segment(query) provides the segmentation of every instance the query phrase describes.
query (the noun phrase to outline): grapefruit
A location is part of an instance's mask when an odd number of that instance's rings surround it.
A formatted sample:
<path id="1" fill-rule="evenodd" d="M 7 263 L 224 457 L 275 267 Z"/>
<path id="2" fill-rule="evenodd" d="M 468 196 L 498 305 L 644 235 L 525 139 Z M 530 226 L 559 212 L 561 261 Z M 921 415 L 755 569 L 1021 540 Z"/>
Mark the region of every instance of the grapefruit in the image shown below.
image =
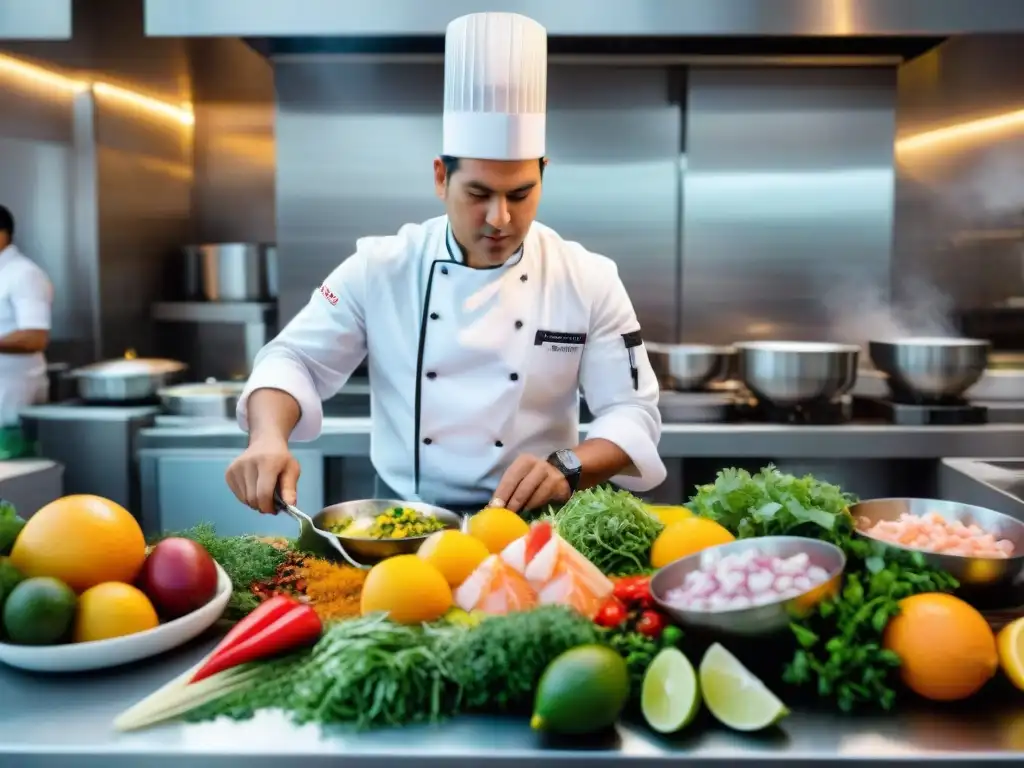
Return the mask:
<path id="1" fill-rule="evenodd" d="M 73 495 L 61 498 L 45 506 L 29 519 L 16 540 L 10 556 L 10 564 L 27 577 L 51 577 L 60 580 L 79 593 L 97 584 L 110 581 L 134 582 L 146 558 L 146 545 L 142 529 L 129 511 L 112 501 L 94 495 Z"/>
<path id="2" fill-rule="evenodd" d="M 445 615 L 453 604 L 452 591 L 446 579 L 439 570 L 425 560 L 411 554 L 392 557 L 382 561 L 373 567 L 368 574 L 364 583 L 361 598 L 361 615 L 385 611 L 393 622 L 404 624 L 415 624 L 434 621 Z"/>

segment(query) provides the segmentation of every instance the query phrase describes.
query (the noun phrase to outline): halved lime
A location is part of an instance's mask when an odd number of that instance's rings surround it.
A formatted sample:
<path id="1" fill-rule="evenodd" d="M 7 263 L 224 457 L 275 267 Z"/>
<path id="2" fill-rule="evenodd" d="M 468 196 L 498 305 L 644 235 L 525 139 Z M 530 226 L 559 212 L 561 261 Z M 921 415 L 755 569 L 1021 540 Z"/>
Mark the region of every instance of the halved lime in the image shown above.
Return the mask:
<path id="1" fill-rule="evenodd" d="M 645 672 L 642 685 L 641 708 L 648 725 L 657 732 L 668 734 L 676 732 L 689 725 L 700 709 L 701 696 L 696 673 L 692 665 L 684 654 L 676 648 L 665 648 L 658 653 Z"/>
<path id="2" fill-rule="evenodd" d="M 731 653 L 716 642 L 706 651 L 699 668 L 699 680 L 704 700 L 712 714 L 723 724 L 738 731 L 756 731 L 776 724 L 790 712 L 781 700 L 774 694 Z"/>

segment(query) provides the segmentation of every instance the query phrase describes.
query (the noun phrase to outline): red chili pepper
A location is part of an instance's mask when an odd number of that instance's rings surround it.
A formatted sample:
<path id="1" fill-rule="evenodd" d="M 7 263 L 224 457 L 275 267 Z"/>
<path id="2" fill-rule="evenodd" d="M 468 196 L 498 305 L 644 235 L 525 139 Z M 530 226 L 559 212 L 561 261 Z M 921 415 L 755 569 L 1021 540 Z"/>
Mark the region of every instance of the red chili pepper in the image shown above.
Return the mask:
<path id="1" fill-rule="evenodd" d="M 636 626 L 636 630 L 647 637 L 656 638 L 660 636 L 666 625 L 665 619 L 658 613 L 651 610 L 647 610 L 642 613 Z"/>
<path id="2" fill-rule="evenodd" d="M 191 682 L 197 682 L 224 670 L 312 643 L 320 637 L 323 628 L 319 617 L 311 606 L 289 600 L 290 608 L 282 615 L 278 615 L 275 620 L 231 645 L 218 649 L 200 670 L 192 677 Z"/>
<path id="3" fill-rule="evenodd" d="M 602 627 L 611 628 L 616 627 L 623 623 L 628 617 L 628 612 L 625 606 L 619 601 L 615 597 L 610 598 L 601 606 L 595 619 L 595 623 Z"/>
<path id="4" fill-rule="evenodd" d="M 213 655 L 221 653 L 232 646 L 254 635 L 293 609 L 297 605 L 301 605 L 297 601 L 285 596 L 273 596 L 263 602 L 250 613 L 242 619 L 231 629 L 214 650 Z M 265 592 L 264 588 L 260 588 L 259 592 Z"/>

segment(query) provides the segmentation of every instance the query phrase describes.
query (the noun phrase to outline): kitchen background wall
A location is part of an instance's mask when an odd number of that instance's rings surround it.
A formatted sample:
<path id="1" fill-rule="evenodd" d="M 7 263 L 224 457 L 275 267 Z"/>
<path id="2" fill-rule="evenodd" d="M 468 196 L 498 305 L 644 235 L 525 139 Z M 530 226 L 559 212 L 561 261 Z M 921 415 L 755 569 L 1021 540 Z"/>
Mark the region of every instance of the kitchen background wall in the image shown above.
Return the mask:
<path id="1" fill-rule="evenodd" d="M 663 59 L 654 63 L 590 57 L 587 63 L 552 63 L 549 75 L 549 168 L 540 220 L 617 261 L 649 339 L 724 342 L 753 337 L 864 339 L 905 329 L 917 333 L 956 332 L 956 313 L 1024 295 L 1020 243 L 1024 207 L 1017 169 L 1024 119 L 1007 119 L 998 133 L 972 139 L 948 133 L 942 142 L 914 139 L 924 130 L 1024 108 L 1024 77 L 1011 63 L 1020 38 L 974 36 L 952 39 L 903 66 L 719 66 Z M 385 234 L 443 211 L 432 190 L 430 163 L 440 143 L 443 67 L 438 57 L 279 56 L 271 63 L 237 38 L 145 38 L 141 4 L 135 0 L 77 0 L 73 41 L 0 45 L 0 83 L 0 198 L 19 218 L 18 242 L 49 271 L 58 292 L 51 359 L 82 362 L 136 348 L 140 354 L 197 355 L 196 377 L 242 367 L 241 328 L 152 324 L 152 302 L 174 297 L 181 281 L 176 249 L 186 242 L 278 241 L 281 319 L 288 320 L 363 234 Z M 160 112 L 139 105 L 120 88 L 182 107 Z M 28 60 L 73 80 L 40 77 L 17 64 Z M 108 88 L 81 89 L 79 80 L 101 80 Z"/>

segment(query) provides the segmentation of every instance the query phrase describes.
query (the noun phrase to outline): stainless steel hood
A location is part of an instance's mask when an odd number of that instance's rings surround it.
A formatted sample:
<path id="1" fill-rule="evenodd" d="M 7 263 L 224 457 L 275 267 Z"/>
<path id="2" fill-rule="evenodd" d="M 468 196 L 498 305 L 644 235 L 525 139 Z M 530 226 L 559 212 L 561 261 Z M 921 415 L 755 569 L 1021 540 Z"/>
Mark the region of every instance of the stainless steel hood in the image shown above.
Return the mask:
<path id="1" fill-rule="evenodd" d="M 67 40 L 72 38 L 72 0 L 0 0 L 0 40 Z"/>
<path id="2" fill-rule="evenodd" d="M 340 0 L 145 0 L 145 26 L 147 36 L 329 37 L 427 37 L 443 35 L 448 22 L 462 14 L 483 11 L 518 11 L 543 23 L 553 37 L 711 37 L 764 36 L 786 37 L 907 36 L 945 36 L 973 33 L 1006 33 L 1024 31 L 1024 0 L 432 0 L 378 0 L 371 2 Z M 1 6 L 50 6 L 57 0 L 4 0 Z"/>

